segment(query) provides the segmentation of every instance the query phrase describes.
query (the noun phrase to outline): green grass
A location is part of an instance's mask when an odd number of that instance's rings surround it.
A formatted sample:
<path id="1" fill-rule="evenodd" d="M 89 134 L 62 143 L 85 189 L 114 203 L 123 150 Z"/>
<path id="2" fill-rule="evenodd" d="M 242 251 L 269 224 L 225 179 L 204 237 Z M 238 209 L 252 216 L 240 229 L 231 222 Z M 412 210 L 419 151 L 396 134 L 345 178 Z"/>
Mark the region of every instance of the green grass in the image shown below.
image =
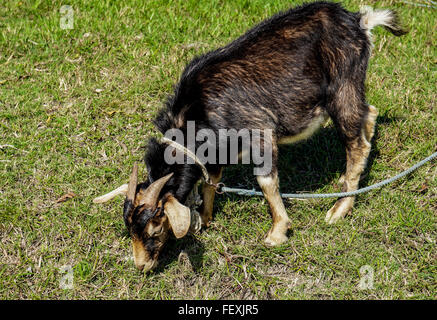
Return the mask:
<path id="1" fill-rule="evenodd" d="M 324 223 L 325 214 L 335 200 L 287 201 L 287 209 L 293 224 L 289 241 L 281 247 L 270 249 L 263 246 L 262 241 L 272 223 L 264 199 L 222 195 L 217 197 L 213 226 L 201 234 L 169 242 L 158 269 L 149 275 L 138 272 L 133 264 L 130 241 L 121 217 L 122 197 L 103 205 L 93 205 L 92 199 L 126 182 L 133 162 L 143 158 L 145 139 L 154 133 L 151 120 L 177 81 L 186 63 L 194 56 L 226 44 L 263 19 L 296 3 L 292 1 L 241 0 L 107 1 L 68 1 L 74 9 L 74 30 L 62 30 L 59 25 L 61 1 L 4 1 L 0 10 L 0 298 L 5 299 L 219 299 L 435 299 L 437 290 L 437 169 L 434 161 L 408 177 L 380 190 L 358 197 L 353 213 L 336 225 L 329 226 Z M 358 10 L 360 4 L 395 8 L 411 30 L 407 36 L 396 38 L 382 29 L 375 30 L 375 45 L 370 63 L 367 82 L 367 100 L 379 109 L 380 113 L 368 170 L 361 186 L 369 185 L 396 174 L 435 151 L 437 143 L 436 81 L 437 13 L 435 9 L 412 6 L 395 1 L 377 1 L 344 1 L 347 9 Z M 336 182 L 345 166 L 345 154 L 331 125 L 307 141 L 281 150 L 280 174 L 282 191 L 334 192 L 339 190 Z M 257 186 L 248 166 L 226 169 L 224 182 L 230 186 Z M 360 268 L 367 265 L 374 269 L 374 289 L 359 290 Z M 73 289 L 62 289 L 59 284 L 65 275 L 60 269 L 70 265 L 73 271 Z M 77 194 L 67 202 L 56 203 L 57 199 L 68 192 Z M 182 250 L 187 253 L 188 259 L 177 259 Z"/>

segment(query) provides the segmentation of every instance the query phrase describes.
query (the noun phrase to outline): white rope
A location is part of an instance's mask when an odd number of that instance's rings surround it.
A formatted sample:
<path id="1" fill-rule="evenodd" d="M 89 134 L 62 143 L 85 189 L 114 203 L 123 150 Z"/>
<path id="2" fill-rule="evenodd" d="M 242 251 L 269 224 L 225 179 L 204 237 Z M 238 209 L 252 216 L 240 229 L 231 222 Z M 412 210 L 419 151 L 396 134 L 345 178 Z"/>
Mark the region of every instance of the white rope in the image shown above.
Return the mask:
<path id="1" fill-rule="evenodd" d="M 319 194 L 299 194 L 287 193 L 281 194 L 282 199 L 283 198 L 310 199 L 311 198 L 329 198 L 334 197 L 336 198 L 353 196 L 371 191 L 393 182 L 407 175 L 422 166 L 426 163 L 437 157 L 437 152 L 433 153 L 433 154 L 416 164 L 406 170 L 395 176 L 384 180 L 380 182 L 364 188 L 359 189 L 354 191 L 346 192 L 335 193 Z M 248 196 L 263 196 L 263 193 L 258 191 L 245 189 L 222 187 L 221 191 L 229 193 L 235 193 L 239 195 Z"/>
<path id="2" fill-rule="evenodd" d="M 403 0 L 402 2 L 406 4 L 409 4 L 414 6 L 425 7 L 436 9 L 437 9 L 437 6 L 429 5 L 428 4 L 416 3 L 408 1 Z M 430 2 L 435 5 L 436 3 L 430 0 L 429 2 Z"/>
<path id="3" fill-rule="evenodd" d="M 169 145 L 182 152 L 194 160 L 196 164 L 198 164 L 200 167 L 205 180 L 209 185 L 211 182 L 207 169 L 197 156 L 191 151 L 187 148 L 180 144 L 172 140 L 165 137 L 162 137 L 160 141 Z"/>
<path id="4" fill-rule="evenodd" d="M 376 189 L 400 179 L 422 166 L 426 163 L 437 157 L 437 152 L 436 152 L 406 170 L 395 176 L 384 180 L 373 185 L 352 191 L 335 193 L 317 194 L 304 194 L 286 193 L 280 194 L 282 198 L 311 199 L 309 198 L 330 198 L 334 197 L 337 198 L 355 196 Z M 201 167 L 204 178 L 207 183 L 212 184 L 207 170 L 203 164 L 194 153 L 185 147 L 178 143 L 165 137 L 162 137 L 161 141 L 168 144 L 178 150 L 184 153 L 191 158 Z M 263 196 L 263 192 L 248 189 L 234 188 L 226 187 L 221 183 L 216 185 L 216 193 L 233 193 L 245 196 Z"/>

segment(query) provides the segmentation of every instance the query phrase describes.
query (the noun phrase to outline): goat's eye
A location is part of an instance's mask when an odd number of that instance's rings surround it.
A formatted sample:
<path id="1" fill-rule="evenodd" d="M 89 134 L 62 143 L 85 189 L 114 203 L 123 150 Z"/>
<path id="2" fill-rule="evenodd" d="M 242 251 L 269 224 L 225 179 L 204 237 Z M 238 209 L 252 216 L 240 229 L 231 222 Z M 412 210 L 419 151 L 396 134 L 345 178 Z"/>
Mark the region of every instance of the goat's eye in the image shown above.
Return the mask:
<path id="1" fill-rule="evenodd" d="M 148 225 L 146 230 L 148 235 L 151 237 L 156 237 L 162 234 L 164 230 L 163 229 L 163 225 L 156 221 L 150 221 L 150 223 Z"/>
<path id="2" fill-rule="evenodd" d="M 152 235 L 151 235 L 152 237 L 156 237 L 162 234 L 163 232 L 163 228 L 164 227 L 160 226 L 154 230 Z"/>

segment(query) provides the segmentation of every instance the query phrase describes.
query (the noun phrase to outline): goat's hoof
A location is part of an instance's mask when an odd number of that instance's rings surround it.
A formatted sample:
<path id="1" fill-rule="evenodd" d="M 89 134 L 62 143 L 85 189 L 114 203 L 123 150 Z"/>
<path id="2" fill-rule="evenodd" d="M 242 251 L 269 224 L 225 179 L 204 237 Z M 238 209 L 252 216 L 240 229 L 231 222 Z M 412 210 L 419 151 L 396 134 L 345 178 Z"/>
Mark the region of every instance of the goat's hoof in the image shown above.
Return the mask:
<path id="1" fill-rule="evenodd" d="M 288 240 L 288 237 L 284 234 L 269 234 L 264 241 L 264 244 L 268 247 L 273 247 L 278 246 L 284 243 Z"/>
<path id="2" fill-rule="evenodd" d="M 338 200 L 334 205 L 327 213 L 325 218 L 325 222 L 329 224 L 333 224 L 337 222 L 341 219 L 345 217 L 346 215 L 350 210 L 353 204 L 353 199 L 348 198 L 345 198 Z"/>
<path id="3" fill-rule="evenodd" d="M 203 220 L 202 218 L 202 228 L 209 228 L 212 222 L 212 220 L 208 219 Z"/>

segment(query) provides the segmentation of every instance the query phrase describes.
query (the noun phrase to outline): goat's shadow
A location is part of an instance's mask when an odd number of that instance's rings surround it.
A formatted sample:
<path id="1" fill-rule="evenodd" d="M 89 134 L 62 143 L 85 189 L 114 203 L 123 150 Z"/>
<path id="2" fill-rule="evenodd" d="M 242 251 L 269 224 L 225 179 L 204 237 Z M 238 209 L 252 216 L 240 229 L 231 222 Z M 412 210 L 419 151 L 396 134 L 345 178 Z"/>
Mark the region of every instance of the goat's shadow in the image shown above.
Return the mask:
<path id="1" fill-rule="evenodd" d="M 203 243 L 197 239 L 195 235 L 190 234 L 180 239 L 175 239 L 174 237 L 170 237 L 164 248 L 160 258 L 158 266 L 155 270 L 156 274 L 164 271 L 167 266 L 174 261 L 179 259 L 179 256 L 182 251 L 187 255 L 193 271 L 196 272 L 202 265 L 203 261 L 203 257 L 205 250 Z"/>
<path id="2" fill-rule="evenodd" d="M 345 148 L 339 137 L 333 125 L 321 129 L 309 139 L 293 145 L 280 146 L 278 164 L 281 193 L 292 193 L 300 191 L 312 192 L 334 181 L 344 172 L 346 165 Z M 160 262 L 156 272 L 162 272 L 168 264 L 178 259 L 179 253 L 183 250 L 187 253 L 194 271 L 201 267 L 203 261 L 204 245 L 194 236 L 190 235 L 181 239 L 169 239 L 161 255 Z M 249 165 L 236 165 L 225 168 L 222 182 L 227 186 L 260 190 L 253 172 L 253 167 Z M 378 126 L 395 122 L 399 119 L 379 115 L 372 143 L 372 147 L 365 170 L 360 181 L 360 188 L 368 185 L 368 174 L 372 167 L 373 163 L 379 156 L 379 150 L 374 141 L 379 138 Z M 221 211 L 230 197 L 237 200 L 239 196 L 229 194 L 227 195 L 217 195 L 214 206 L 214 213 Z"/>
<path id="3" fill-rule="evenodd" d="M 278 171 L 280 183 L 280 189 L 281 193 L 312 192 L 316 190 L 336 181 L 345 170 L 346 166 L 346 158 L 345 147 L 340 139 L 334 126 L 330 125 L 317 131 L 313 136 L 306 140 L 292 145 L 283 145 L 279 146 L 278 164 Z M 260 190 L 253 172 L 253 167 L 246 165 L 238 165 L 225 168 L 222 181 L 225 185 L 231 187 Z M 365 187 L 368 183 L 368 174 L 372 167 L 374 161 L 378 158 L 380 153 L 378 147 L 374 142 L 379 139 L 379 133 L 378 126 L 392 123 L 400 120 L 395 117 L 379 116 L 372 141 L 372 147 L 368 158 L 366 167 L 361 177 L 360 183 L 360 187 Z M 221 203 L 224 203 L 225 197 L 216 197 L 218 209 L 221 208 Z M 235 197 L 235 195 L 229 194 L 225 196 Z"/>

